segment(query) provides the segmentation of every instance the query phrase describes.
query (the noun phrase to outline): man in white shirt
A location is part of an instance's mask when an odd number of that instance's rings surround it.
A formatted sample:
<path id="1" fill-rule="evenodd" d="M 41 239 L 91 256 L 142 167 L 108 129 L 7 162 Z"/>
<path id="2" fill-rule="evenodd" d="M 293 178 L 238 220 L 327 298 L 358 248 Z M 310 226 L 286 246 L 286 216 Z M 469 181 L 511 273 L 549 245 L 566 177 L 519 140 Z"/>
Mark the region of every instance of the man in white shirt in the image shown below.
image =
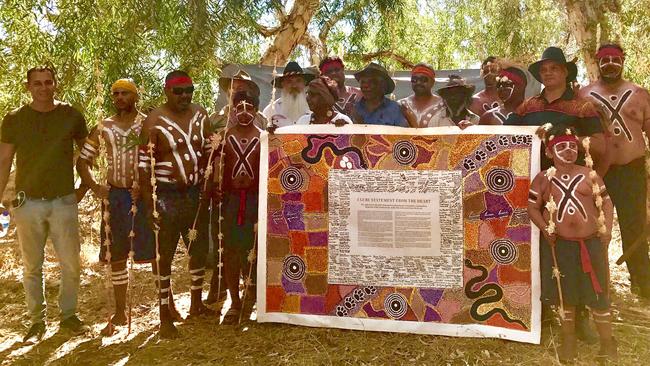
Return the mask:
<path id="1" fill-rule="evenodd" d="M 285 67 L 282 75 L 276 77 L 273 81 L 274 87 L 280 87 L 282 92 L 282 96 L 269 104 L 261 113 L 269 120 L 269 124 L 281 127 L 296 124 L 297 120 L 304 115 L 310 112 L 305 93 L 305 85 L 315 77 L 315 76 L 304 72 L 297 62 L 290 61 Z"/>

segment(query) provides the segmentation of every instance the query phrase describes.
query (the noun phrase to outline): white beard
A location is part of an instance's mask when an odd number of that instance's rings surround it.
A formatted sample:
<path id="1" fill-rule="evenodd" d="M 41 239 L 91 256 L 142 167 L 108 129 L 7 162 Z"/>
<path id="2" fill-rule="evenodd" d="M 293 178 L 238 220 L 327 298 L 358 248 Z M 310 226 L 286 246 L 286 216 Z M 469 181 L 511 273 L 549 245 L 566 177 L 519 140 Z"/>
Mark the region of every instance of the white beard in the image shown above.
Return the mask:
<path id="1" fill-rule="evenodd" d="M 291 123 L 295 123 L 301 116 L 309 112 L 309 107 L 306 100 L 306 96 L 304 90 L 298 94 L 294 95 L 287 93 L 282 95 L 282 109 L 281 114 L 283 114 Z"/>

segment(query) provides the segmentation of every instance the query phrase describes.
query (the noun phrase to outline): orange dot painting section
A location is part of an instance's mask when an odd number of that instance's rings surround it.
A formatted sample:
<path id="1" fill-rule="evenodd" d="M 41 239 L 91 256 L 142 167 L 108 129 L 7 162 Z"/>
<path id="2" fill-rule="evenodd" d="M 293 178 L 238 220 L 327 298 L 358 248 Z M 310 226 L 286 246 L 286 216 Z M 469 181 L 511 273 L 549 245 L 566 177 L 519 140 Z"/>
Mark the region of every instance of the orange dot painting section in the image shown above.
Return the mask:
<path id="1" fill-rule="evenodd" d="M 308 244 L 309 240 L 308 239 L 308 234 L 303 231 L 290 231 L 289 234 L 291 245 L 291 253 L 298 255 L 302 257 L 304 254 L 304 249 Z"/>
<path id="2" fill-rule="evenodd" d="M 528 204 L 528 192 L 530 188 L 530 180 L 526 178 L 527 179 L 515 179 L 515 185 L 513 190 L 506 194 L 506 198 L 509 202 L 514 208 L 526 208 Z"/>
<path id="3" fill-rule="evenodd" d="M 310 273 L 323 273 L 327 272 L 328 262 L 328 252 L 326 248 L 305 247 L 306 254 L 307 270 Z"/>
<path id="4" fill-rule="evenodd" d="M 266 312 L 282 312 L 282 304 L 284 301 L 285 293 L 284 289 L 280 286 L 267 286 L 266 291 Z"/>
<path id="5" fill-rule="evenodd" d="M 303 193 L 303 201 L 305 204 L 305 212 L 324 212 L 324 207 L 323 192 L 310 192 L 312 191 Z"/>

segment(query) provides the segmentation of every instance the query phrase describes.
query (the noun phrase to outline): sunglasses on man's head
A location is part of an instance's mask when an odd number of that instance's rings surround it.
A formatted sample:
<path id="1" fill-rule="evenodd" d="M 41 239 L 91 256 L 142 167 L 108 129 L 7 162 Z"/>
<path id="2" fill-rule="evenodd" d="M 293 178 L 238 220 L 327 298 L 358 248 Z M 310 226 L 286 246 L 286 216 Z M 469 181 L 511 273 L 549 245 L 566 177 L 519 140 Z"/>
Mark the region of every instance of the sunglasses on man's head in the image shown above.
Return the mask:
<path id="1" fill-rule="evenodd" d="M 172 93 L 176 95 L 189 94 L 193 94 L 194 90 L 194 86 L 189 86 L 189 87 L 182 88 L 184 87 L 172 87 Z"/>

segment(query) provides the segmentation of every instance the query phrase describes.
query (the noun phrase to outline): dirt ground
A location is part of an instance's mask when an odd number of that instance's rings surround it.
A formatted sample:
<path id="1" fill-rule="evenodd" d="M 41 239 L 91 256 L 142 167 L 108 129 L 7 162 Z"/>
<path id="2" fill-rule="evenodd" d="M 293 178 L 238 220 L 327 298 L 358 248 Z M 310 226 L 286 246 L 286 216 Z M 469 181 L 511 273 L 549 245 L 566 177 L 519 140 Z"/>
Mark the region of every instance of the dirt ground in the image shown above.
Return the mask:
<path id="1" fill-rule="evenodd" d="M 158 309 L 154 306 L 156 294 L 149 268 L 144 265 L 136 266 L 132 333 L 128 334 L 125 327 L 112 336 L 103 338 L 98 334 L 107 318 L 105 268 L 97 263 L 98 245 L 98 207 L 87 196 L 81 204 L 82 257 L 83 268 L 79 302 L 79 316 L 93 328 L 90 334 L 74 337 L 58 332 L 57 303 L 58 270 L 51 244 L 47 247 L 45 275 L 47 301 L 49 305 L 48 332 L 39 344 L 23 344 L 21 340 L 28 327 L 23 288 L 19 248 L 13 232 L 0 241 L 0 365 L 131 365 L 276 364 L 317 365 L 323 364 L 382 365 L 412 364 L 447 365 L 558 365 L 556 350 L 559 339 L 557 328 L 544 327 L 541 345 L 532 345 L 493 339 L 474 339 L 314 328 L 276 324 L 259 324 L 251 319 L 240 326 L 220 326 L 218 318 L 184 322 L 179 325 L 180 338 L 172 341 L 160 340 L 157 335 Z M 650 358 L 650 312 L 647 303 L 630 294 L 625 268 L 612 263 L 621 253 L 616 234 L 611 247 L 613 298 L 615 319 L 614 332 L 619 342 L 620 364 L 631 365 Z M 173 285 L 179 309 L 184 316 L 189 308 L 189 280 L 185 255 L 179 251 L 174 267 Z M 599 346 L 580 343 L 578 365 L 592 365 Z"/>

